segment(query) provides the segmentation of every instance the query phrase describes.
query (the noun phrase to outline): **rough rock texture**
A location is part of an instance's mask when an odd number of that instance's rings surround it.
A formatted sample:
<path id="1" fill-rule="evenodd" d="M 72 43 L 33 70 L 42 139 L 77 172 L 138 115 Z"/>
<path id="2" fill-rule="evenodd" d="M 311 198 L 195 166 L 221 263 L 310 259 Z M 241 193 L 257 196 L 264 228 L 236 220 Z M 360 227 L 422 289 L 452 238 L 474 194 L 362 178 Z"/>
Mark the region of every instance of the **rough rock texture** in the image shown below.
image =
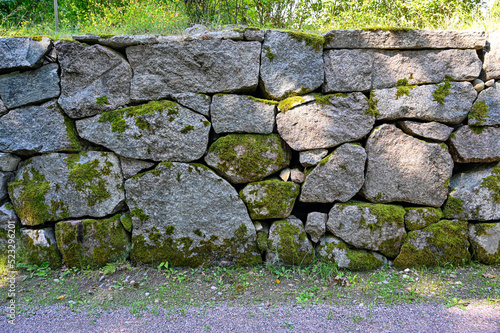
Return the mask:
<path id="1" fill-rule="evenodd" d="M 494 84 L 493 86 L 481 92 L 473 106 L 472 110 L 469 114 L 468 124 L 476 126 L 485 126 L 500 125 L 500 84 Z"/>
<path id="2" fill-rule="evenodd" d="M 181 105 L 201 114 L 208 117 L 210 114 L 211 97 L 207 95 L 195 93 L 181 93 L 172 95 L 172 99 Z"/>
<path id="3" fill-rule="evenodd" d="M 400 201 L 438 207 L 442 205 L 446 199 L 448 192 L 446 184 L 452 174 L 453 168 L 453 161 L 446 146 L 442 144 L 433 144 L 422 141 L 405 134 L 395 126 L 390 124 L 385 124 L 376 128 L 371 134 L 366 145 L 367 158 L 366 179 L 362 191 L 363 195 L 371 202 L 387 202 Z"/>
<path id="4" fill-rule="evenodd" d="M 224 137 L 220 138 L 210 146 L 208 153 L 205 157 L 205 162 L 222 176 L 227 179 L 232 183 L 247 183 L 261 180 L 289 165 L 291 156 L 290 150 L 277 134 L 262 135 L 254 134 L 231 134 Z"/>
<path id="5" fill-rule="evenodd" d="M 367 155 L 363 147 L 352 144 L 344 144 L 322 160 L 319 163 L 307 177 L 302 189 L 299 201 L 305 202 L 320 202 L 325 203 L 337 201 L 345 202 L 351 199 L 361 188 L 365 180 L 364 175 L 365 164 Z"/>
<path id="6" fill-rule="evenodd" d="M 329 213 L 329 217 L 327 223 L 327 230 L 356 248 L 377 251 L 390 258 L 393 258 L 397 256 L 402 243 L 406 235 L 404 224 L 404 219 L 405 211 L 403 207 L 395 205 L 369 204 L 369 203 L 350 202 L 348 203 L 338 203 L 333 206 Z"/>
<path id="7" fill-rule="evenodd" d="M 291 174 L 291 170 L 288 168 L 283 169 L 280 173 L 279 176 L 284 182 L 285 180 L 285 182 L 289 180 Z"/>
<path id="8" fill-rule="evenodd" d="M 0 171 L 8 172 L 11 171 L 15 171 L 21 159 L 20 157 L 7 153 L 0 153 Z"/>
<path id="9" fill-rule="evenodd" d="M 485 76 L 486 80 L 495 79 L 500 79 L 500 30 L 499 30 L 488 33 L 489 51 L 485 52 L 484 57 L 484 63 L 483 67 L 485 72 Z"/>
<path id="10" fill-rule="evenodd" d="M 57 42 L 56 47 L 61 68 L 61 94 L 58 101 L 62 109 L 72 118 L 81 118 L 95 115 L 105 111 L 114 110 L 129 103 L 130 83 L 132 72 L 129 64 L 122 55 L 106 47 L 99 45 L 87 46 L 83 44 L 70 42 Z"/>
<path id="11" fill-rule="evenodd" d="M 224 95 L 214 95 L 211 107 L 211 118 L 213 127 L 216 133 L 232 133 L 236 132 L 243 133 L 248 133 L 269 134 L 273 132 L 275 121 L 275 102 L 260 100 L 253 97 L 228 94 Z"/>
<path id="12" fill-rule="evenodd" d="M 83 268 L 89 266 L 94 269 L 105 266 L 108 263 L 113 263 L 125 260 L 129 255 L 131 247 L 130 236 L 123 226 L 121 220 L 130 219 L 128 215 L 118 214 L 110 218 L 101 220 L 90 219 L 69 221 L 63 221 L 56 224 L 56 236 L 58 246 L 62 254 L 63 260 L 67 267 L 72 267 Z"/>
<path id="13" fill-rule="evenodd" d="M 28 229 L 20 229 L 19 233 L 19 237 L 17 241 L 17 247 L 16 260 L 22 263 L 41 266 L 43 263 L 48 262 L 51 268 L 55 269 L 62 266 L 61 254 L 58 249 L 53 227 L 47 228 L 34 230 Z"/>
<path id="14" fill-rule="evenodd" d="M 456 162 L 462 163 L 485 162 L 489 162 L 500 161 L 500 127 L 479 127 L 475 128 L 466 125 L 460 128 L 455 132 L 451 134 L 450 141 L 450 146 L 453 158 Z"/>
<path id="15" fill-rule="evenodd" d="M 0 98 L 0 116 L 1 116 L 7 113 L 8 111 L 4 104 L 2 100 Z"/>
<path id="16" fill-rule="evenodd" d="M 89 151 L 78 154 L 63 154 L 55 153 L 36 156 L 21 163 L 15 179 L 9 186 L 9 193 L 16 212 L 24 225 L 39 225 L 45 222 L 88 216 L 101 217 L 112 214 L 122 208 L 125 199 L 119 160 L 114 154 L 106 152 Z"/>
<path id="17" fill-rule="evenodd" d="M 450 181 L 450 193 L 443 210 L 445 218 L 454 218 L 466 220 L 487 221 L 500 220 L 500 163 L 494 164 L 479 165 L 460 173 L 455 174 Z"/>
<path id="18" fill-rule="evenodd" d="M 438 83 L 444 81 L 446 76 L 450 76 L 456 81 L 470 81 L 478 77 L 482 68 L 482 64 L 475 50 L 471 49 L 464 50 L 454 49 L 444 50 L 386 51 L 362 50 L 329 50 L 324 53 L 325 73 L 325 83 L 322 88 L 324 93 L 334 92 L 367 91 L 371 89 L 390 88 L 396 86 L 398 80 L 407 78 L 410 85 Z"/>
<path id="19" fill-rule="evenodd" d="M 310 102 L 315 101 L 318 95 L 314 94 L 306 94 L 308 95 L 300 96 L 293 96 L 285 99 L 279 102 L 277 106 L 279 112 L 283 112 L 283 113 L 297 106 L 309 103 Z"/>
<path id="20" fill-rule="evenodd" d="M 334 30 L 325 33 L 325 49 L 352 49 L 357 48 L 380 49 L 482 49 L 486 43 L 486 33 L 483 31 L 447 31 L 425 30 L 403 30 L 399 31 L 381 30 L 347 29 L 349 30 Z"/>
<path id="21" fill-rule="evenodd" d="M 196 40 L 187 42 L 133 46 L 126 49 L 127 56 L 134 73 L 131 85 L 131 98 L 135 101 L 154 100 L 167 97 L 173 94 L 186 92 L 209 93 L 253 91 L 257 87 L 258 81 L 261 46 L 259 42 L 241 42 L 217 39 L 218 40 Z"/>
<path id="22" fill-rule="evenodd" d="M 58 64 L 51 63 L 35 70 L 20 73 L 18 72 L 2 75 L 0 77 L 0 95 L 6 107 L 11 109 L 34 103 L 40 103 L 58 97 L 60 93 L 58 70 Z"/>
<path id="23" fill-rule="evenodd" d="M 125 181 L 128 205 L 131 210 L 133 226 L 131 259 L 136 262 L 157 264 L 163 262 L 178 266 L 223 265 L 233 264 L 245 266 L 261 263 L 261 257 L 256 245 L 256 233 L 245 206 L 232 186 L 203 165 L 166 162 L 162 162 L 154 170 Z"/>
<path id="24" fill-rule="evenodd" d="M 305 167 L 315 166 L 316 165 L 328 154 L 328 150 L 326 149 L 315 149 L 311 150 L 305 151 L 300 152 L 299 156 L 299 160 L 301 164 Z"/>
<path id="25" fill-rule="evenodd" d="M 291 181 L 295 183 L 302 184 L 305 180 L 305 175 L 300 169 L 296 168 L 290 170 L 290 177 Z"/>
<path id="26" fill-rule="evenodd" d="M 261 42 L 264 41 L 265 35 L 265 30 L 254 29 L 250 28 L 246 28 L 244 32 L 244 36 L 245 40 L 252 41 L 257 41 Z"/>
<path id="27" fill-rule="evenodd" d="M 0 202 L 4 200 L 4 199 L 8 197 L 8 191 L 7 184 L 13 180 L 14 178 L 14 173 L 10 172 L 0 172 Z"/>
<path id="28" fill-rule="evenodd" d="M 405 219 L 405 223 L 406 229 L 410 231 L 424 228 L 431 224 L 436 223 L 443 217 L 443 213 L 440 208 L 422 207 L 412 207 L 408 208 L 405 208 L 406 212 Z"/>
<path id="29" fill-rule="evenodd" d="M 307 235 L 301 220 L 292 215 L 287 220 L 280 220 L 273 223 L 269 231 L 268 240 L 268 249 L 266 253 L 266 261 L 271 264 L 280 263 L 295 265 L 306 265 L 312 262 L 315 256 L 313 247 Z"/>
<path id="30" fill-rule="evenodd" d="M 300 185 L 290 182 L 285 182 L 278 179 L 271 179 L 269 180 L 247 184 L 239 193 L 240 196 L 245 203 L 252 219 L 255 220 L 279 218 L 287 218 L 291 213 L 300 190 Z"/>
<path id="31" fill-rule="evenodd" d="M 415 136 L 429 139 L 437 141 L 446 141 L 449 137 L 454 128 L 437 122 L 426 122 L 424 123 L 412 121 L 401 121 L 397 123 L 403 130 L 406 133 Z"/>
<path id="32" fill-rule="evenodd" d="M 305 230 L 310 236 L 313 243 L 317 243 L 320 239 L 326 232 L 326 223 L 328 218 L 328 214 L 319 212 L 310 212 L 307 216 L 306 224 L 305 226 Z"/>
<path id="33" fill-rule="evenodd" d="M 210 129 L 210 123 L 206 118 L 199 114 L 170 101 L 154 101 L 147 104 L 105 112 L 100 115 L 76 121 L 77 128 L 81 137 L 87 140 L 104 146 L 122 156 L 137 159 L 149 159 L 157 161 L 165 160 L 187 162 L 197 160 L 203 156 L 207 148 Z"/>
<path id="34" fill-rule="evenodd" d="M 81 148 L 73 124 L 65 117 L 55 101 L 50 101 L 39 106 L 31 106 L 19 108 L 11 111 L 0 118 L 0 151 L 4 152 L 15 153 L 21 155 L 31 155 L 37 153 L 45 153 L 59 151 L 77 151 Z"/>
<path id="35" fill-rule="evenodd" d="M 478 93 L 484 90 L 485 89 L 485 85 L 484 81 L 483 81 L 479 79 L 475 79 L 472 83 L 472 84 L 474 88 Z"/>
<path id="36" fill-rule="evenodd" d="M 469 224 L 469 237 L 473 254 L 475 259 L 485 264 L 492 265 L 497 264 L 500 259 L 500 222 L 490 223 Z"/>
<path id="37" fill-rule="evenodd" d="M 467 225 L 467 221 L 456 221 L 443 220 L 420 230 L 410 231 L 407 236 L 399 254 L 393 262 L 394 267 L 399 269 L 422 266 L 432 266 L 450 264 L 457 266 L 469 263 L 471 259 L 471 255 L 468 250 L 469 246 Z"/>
<path id="38" fill-rule="evenodd" d="M 310 34 L 302 34 L 306 39 L 301 39 L 299 34 L 291 32 L 267 30 L 262 48 L 261 58 L 260 77 L 264 94 L 270 98 L 275 99 L 282 99 L 293 94 L 303 94 L 313 91 L 322 85 L 324 77 L 323 62 L 322 56 L 323 50 L 323 40 L 321 36 L 317 36 L 318 41 L 311 40 L 307 39 Z"/>
<path id="39" fill-rule="evenodd" d="M 146 169 L 148 169 L 154 166 L 154 163 L 146 161 L 138 160 L 119 156 L 120 160 L 120 161 L 122 173 L 123 173 L 123 177 L 126 179 L 130 178 L 136 175 L 142 171 Z"/>
<path id="40" fill-rule="evenodd" d="M 335 92 L 369 91 L 372 87 L 373 51 L 340 49 L 342 50 L 329 50 L 324 52 L 325 81 L 322 89 L 324 93 Z"/>
<path id="41" fill-rule="evenodd" d="M 322 239 L 316 250 L 319 257 L 326 259 L 334 263 L 340 268 L 345 268 L 356 271 L 365 270 L 374 270 L 379 268 L 384 265 L 387 261 L 385 257 L 375 252 L 361 250 L 349 248 L 347 244 L 337 237 L 329 235 L 325 235 Z"/>
<path id="42" fill-rule="evenodd" d="M 375 119 L 373 115 L 368 112 L 368 104 L 364 95 L 360 93 L 353 93 L 346 96 L 338 96 L 332 95 L 320 97 L 316 102 L 298 106 L 284 113 L 279 113 L 276 118 L 278 131 L 282 137 L 292 149 L 299 151 L 333 147 L 343 143 L 357 140 L 362 138 L 369 133 L 373 126 Z"/>
<path id="43" fill-rule="evenodd" d="M 2 253 L 0 260 L 0 262 L 5 263 L 7 262 L 7 256 L 9 248 L 8 240 L 15 236 L 19 228 L 19 221 L 16 215 L 10 202 L 7 202 L 0 206 L 0 253 Z"/>
<path id="44" fill-rule="evenodd" d="M 96 35 L 88 34 L 90 35 L 73 35 L 72 38 L 77 41 L 84 43 L 99 44 L 108 46 L 112 48 L 121 49 L 129 46 L 138 45 L 154 44 L 158 42 L 157 36 L 153 35 L 117 35 L 108 37 Z"/>
<path id="45" fill-rule="evenodd" d="M 477 93 L 469 82 L 450 82 L 446 81 L 438 85 L 425 85 L 413 87 L 403 87 L 408 89 L 406 94 L 401 91 L 402 87 L 386 89 L 375 90 L 373 99 L 378 100 L 377 107 L 378 114 L 376 120 L 391 120 L 404 118 L 443 122 L 451 124 L 457 124 L 463 121 L 467 116 L 477 96 Z"/>
<path id="46" fill-rule="evenodd" d="M 28 37 L 24 37 L 20 38 L 4 38 L 0 39 L 0 60 L 0 73 L 20 69 L 26 69 L 38 67 L 41 65 L 44 55 L 48 53 L 52 47 L 52 43 L 48 37 L 42 37 L 40 41 L 36 41 Z"/>

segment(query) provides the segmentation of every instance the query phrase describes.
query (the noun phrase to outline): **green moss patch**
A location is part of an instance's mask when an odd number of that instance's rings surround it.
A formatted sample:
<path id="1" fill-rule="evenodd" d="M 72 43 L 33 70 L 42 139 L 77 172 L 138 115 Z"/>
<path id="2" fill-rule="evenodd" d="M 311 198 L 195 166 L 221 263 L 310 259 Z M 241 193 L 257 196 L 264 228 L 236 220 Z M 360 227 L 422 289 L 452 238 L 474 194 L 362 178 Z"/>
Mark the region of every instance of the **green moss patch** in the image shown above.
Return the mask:
<path id="1" fill-rule="evenodd" d="M 101 105 L 107 105 L 109 104 L 107 96 L 104 96 L 96 98 L 96 104 Z"/>
<path id="2" fill-rule="evenodd" d="M 16 260 L 20 263 L 31 265 L 36 265 L 40 266 L 46 262 L 48 262 L 50 267 L 54 269 L 58 268 L 62 266 L 62 258 L 57 246 L 54 238 L 50 239 L 46 238 L 45 235 L 46 231 L 42 229 L 37 230 L 31 230 L 27 232 L 18 231 L 17 244 Z M 46 242 L 42 245 L 41 238 L 44 237 Z"/>
<path id="3" fill-rule="evenodd" d="M 451 83 L 447 78 L 444 83 L 439 85 L 433 93 L 433 101 L 435 101 L 439 103 L 440 104 L 444 104 L 444 98 L 450 94 L 451 84 Z"/>
<path id="4" fill-rule="evenodd" d="M 428 266 L 432 266 L 450 264 L 457 266 L 466 264 L 470 262 L 471 256 L 468 250 L 469 245 L 468 238 L 468 226 L 466 221 L 458 221 L 442 220 L 423 229 L 409 232 L 401 249 L 400 253 L 393 262 L 394 267 L 401 269 L 409 267 Z"/>
<path id="5" fill-rule="evenodd" d="M 407 230 L 414 230 L 421 229 L 431 224 L 436 223 L 443 217 L 443 213 L 440 208 L 428 207 L 409 207 L 405 208 L 406 212 L 405 219 L 405 225 Z"/>
<path id="6" fill-rule="evenodd" d="M 135 125 L 139 128 L 143 130 L 151 131 L 151 126 L 147 119 L 147 115 L 152 115 L 156 112 L 161 114 L 165 111 L 169 117 L 169 121 L 173 121 L 178 113 L 178 104 L 174 102 L 166 100 L 160 101 L 152 101 L 148 103 L 137 106 L 124 108 L 111 111 L 103 112 L 99 118 L 99 122 L 110 122 L 112 132 L 122 133 L 129 127 L 124 118 L 135 118 Z"/>
<path id="7" fill-rule="evenodd" d="M 410 90 L 415 88 L 417 86 L 415 85 L 411 85 L 408 83 L 408 79 L 404 78 L 399 80 L 398 79 L 396 86 L 396 99 L 400 99 L 398 98 L 404 95 L 409 96 L 410 96 Z"/>
<path id="8" fill-rule="evenodd" d="M 255 96 L 244 95 L 244 96 L 257 102 L 263 103 L 269 105 L 278 105 L 278 102 L 273 100 L 262 99 L 254 97 Z"/>
<path id="9" fill-rule="evenodd" d="M 477 123 L 474 125 L 481 125 L 486 117 L 488 112 L 488 107 L 486 103 L 486 101 L 479 101 L 481 102 L 476 102 L 473 106 L 468 116 L 469 120 L 476 120 Z"/>
<path id="10" fill-rule="evenodd" d="M 290 182 L 284 182 L 279 179 L 273 179 L 249 184 L 238 193 L 247 206 L 251 218 L 255 220 L 278 218 L 285 218 L 289 216 L 295 203 L 296 198 L 300 191 L 300 187 L 294 183 Z"/>
<path id="11" fill-rule="evenodd" d="M 384 26 L 375 26 L 371 27 L 366 27 L 362 28 L 362 30 L 369 31 L 373 31 L 373 32 L 377 31 L 381 31 L 400 32 L 407 32 L 411 30 L 413 30 L 413 28 L 404 27 Z"/>
<path id="12" fill-rule="evenodd" d="M 275 56 L 272 52 L 270 47 L 269 46 L 265 46 L 267 47 L 264 47 L 264 49 L 266 52 L 265 56 L 272 62 Z"/>
<path id="13" fill-rule="evenodd" d="M 295 31 L 287 31 L 289 36 L 293 39 L 294 39 L 300 42 L 304 41 L 306 45 L 318 51 L 322 50 L 325 42 L 325 38 L 322 36 L 318 34 L 301 32 Z"/>
<path id="14" fill-rule="evenodd" d="M 499 203 L 500 203 L 500 166 L 495 166 L 492 171 L 492 175 L 484 178 L 481 183 L 482 187 L 486 188 L 492 192 L 492 198 L 494 202 Z"/>
<path id="15" fill-rule="evenodd" d="M 281 112 L 285 112 L 293 108 L 294 107 L 303 103 L 306 101 L 304 97 L 300 96 L 294 96 L 285 99 L 279 102 L 278 107 L 278 108 Z"/>
<path id="16" fill-rule="evenodd" d="M 479 223 L 473 225 L 473 234 L 470 235 L 471 246 L 474 258 L 480 262 L 489 265 L 497 264 L 500 260 L 500 242 L 498 241 L 499 237 L 499 223 Z M 495 247 L 497 251 L 494 251 Z"/>
<path id="17" fill-rule="evenodd" d="M 458 198 L 456 198 L 450 195 L 444 205 L 443 209 L 444 217 L 447 218 L 468 218 L 467 214 L 465 214 L 465 210 L 464 209 L 462 200 Z"/>
<path id="18" fill-rule="evenodd" d="M 374 116 L 375 117 L 380 115 L 380 113 L 377 109 L 378 99 L 375 99 L 374 89 L 373 91 L 370 91 L 370 97 L 368 98 L 365 97 L 366 100 L 368 104 L 368 108 L 365 112 L 365 114 Z"/>
<path id="19" fill-rule="evenodd" d="M 287 264 L 298 265 L 305 265 L 310 263 L 315 259 L 314 251 L 303 251 L 301 242 L 308 241 L 306 232 L 302 229 L 286 220 L 275 221 L 272 227 L 278 236 L 278 240 L 276 243 L 269 237 L 268 246 L 268 251 L 276 253 L 278 260 Z"/>

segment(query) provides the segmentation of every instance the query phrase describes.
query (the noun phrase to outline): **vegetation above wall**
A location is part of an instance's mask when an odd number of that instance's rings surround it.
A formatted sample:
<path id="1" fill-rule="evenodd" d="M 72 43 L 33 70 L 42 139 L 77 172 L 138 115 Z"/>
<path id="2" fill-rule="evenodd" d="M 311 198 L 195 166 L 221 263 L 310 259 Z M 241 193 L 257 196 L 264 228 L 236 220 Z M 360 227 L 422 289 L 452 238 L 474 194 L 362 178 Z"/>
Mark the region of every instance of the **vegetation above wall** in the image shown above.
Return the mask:
<path id="1" fill-rule="evenodd" d="M 232 0 L 228 1 L 210 0 L 59 0 L 59 31 L 55 31 L 54 12 L 54 2 L 50 0 L 0 0 L 0 36 L 39 35 L 49 35 L 57 37 L 88 33 L 99 34 L 173 34 L 181 32 L 191 24 L 200 23 L 215 29 L 221 26 L 230 24 L 254 26 L 265 28 L 283 28 L 322 32 L 335 29 L 386 27 L 392 29 L 410 28 L 421 29 L 462 30 L 467 29 L 495 31 L 500 25 L 500 0 L 323 0 Z"/>

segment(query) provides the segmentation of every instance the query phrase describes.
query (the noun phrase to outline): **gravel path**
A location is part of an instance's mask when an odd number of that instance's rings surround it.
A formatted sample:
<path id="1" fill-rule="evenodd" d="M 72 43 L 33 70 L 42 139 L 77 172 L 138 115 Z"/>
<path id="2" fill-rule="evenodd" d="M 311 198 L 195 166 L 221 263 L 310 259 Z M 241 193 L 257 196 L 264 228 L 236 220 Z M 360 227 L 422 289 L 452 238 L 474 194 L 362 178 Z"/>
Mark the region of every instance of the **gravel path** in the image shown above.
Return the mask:
<path id="1" fill-rule="evenodd" d="M 7 322 L 4 316 L 0 322 L 0 332 L 87 332 L 225 332 L 357 332 L 437 332 L 442 333 L 479 332 L 483 333 L 500 332 L 500 307 L 477 305 L 469 305 L 465 311 L 455 307 L 446 309 L 443 305 L 425 305 L 402 305 L 391 308 L 387 307 L 342 307 L 325 305 L 301 307 L 295 306 L 265 307 L 266 306 L 240 307 L 217 306 L 202 308 L 191 308 L 183 313 L 179 309 L 174 313 L 165 309 L 160 309 L 158 314 L 147 313 L 131 314 L 129 309 L 123 309 L 101 313 L 81 311 L 73 312 L 66 306 L 50 306 L 31 309 L 29 318 L 26 314 L 17 315 L 14 327 Z"/>

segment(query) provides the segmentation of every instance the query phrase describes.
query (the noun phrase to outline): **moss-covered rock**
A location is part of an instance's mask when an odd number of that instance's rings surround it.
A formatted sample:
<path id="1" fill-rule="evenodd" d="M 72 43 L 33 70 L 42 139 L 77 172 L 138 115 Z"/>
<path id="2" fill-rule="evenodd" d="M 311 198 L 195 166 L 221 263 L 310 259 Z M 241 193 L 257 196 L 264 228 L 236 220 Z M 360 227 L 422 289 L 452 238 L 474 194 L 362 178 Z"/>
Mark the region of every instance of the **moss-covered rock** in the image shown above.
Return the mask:
<path id="1" fill-rule="evenodd" d="M 61 254 L 58 250 L 53 228 L 46 228 L 37 230 L 27 229 L 20 229 L 17 245 L 16 261 L 26 264 L 31 264 L 41 266 L 44 262 L 48 262 L 50 267 L 54 269 L 62 266 L 62 259 Z"/>
<path id="2" fill-rule="evenodd" d="M 447 264 L 460 265 L 469 263 L 471 259 L 471 255 L 468 250 L 469 246 L 467 225 L 467 221 L 449 220 L 444 220 L 430 225 L 420 230 L 410 231 L 405 240 L 400 253 L 393 262 L 394 267 L 401 269 L 410 267 L 443 265 Z"/>
<path id="3" fill-rule="evenodd" d="M 40 225 L 48 221 L 55 221 L 86 216 L 101 217 L 114 213 L 123 205 L 125 197 L 123 189 L 123 179 L 119 161 L 115 154 L 104 152 L 91 151 L 78 154 L 60 154 L 56 153 L 38 156 L 32 158 L 21 163 L 14 181 L 9 184 L 9 192 L 16 214 L 20 217 L 22 224 L 31 226 Z"/>
<path id="4" fill-rule="evenodd" d="M 329 217 L 327 223 L 327 230 L 348 243 L 359 249 L 365 249 L 379 252 L 390 258 L 396 257 L 398 253 L 406 233 L 404 226 L 404 221 L 405 211 L 403 207 L 396 205 L 374 204 L 352 201 L 354 202 L 338 203 L 333 206 L 329 213 Z"/>
<path id="5" fill-rule="evenodd" d="M 495 221 L 500 220 L 500 163 L 492 164 L 476 165 L 472 167 L 454 175 L 451 179 L 449 185 L 450 193 L 443 209 L 444 217 L 450 219 L 459 219 L 479 221 Z"/>
<path id="6" fill-rule="evenodd" d="M 257 246 L 261 253 L 265 253 L 268 249 L 268 237 L 267 233 L 263 232 L 257 232 Z"/>
<path id="7" fill-rule="evenodd" d="M 277 134 L 262 135 L 254 134 L 230 134 L 217 140 L 210 146 L 209 151 L 205 158 L 206 163 L 217 171 L 221 175 L 232 183 L 245 183 L 259 181 L 289 165 L 291 156 L 290 151 L 284 142 Z"/>
<path id="8" fill-rule="evenodd" d="M 387 259 L 383 256 L 375 252 L 361 250 L 349 248 L 347 244 L 337 237 L 329 235 L 325 235 L 321 239 L 320 243 L 316 249 L 316 251 L 319 257 L 326 259 L 336 264 L 340 268 L 345 268 L 358 271 L 361 270 L 371 270 L 379 268 L 387 262 Z"/>
<path id="9" fill-rule="evenodd" d="M 122 214 L 118 214 L 110 218 L 101 220 L 89 219 L 74 221 L 64 221 L 56 224 L 56 237 L 58 246 L 62 254 L 64 263 L 69 267 L 83 268 L 89 266 L 93 268 L 103 267 L 108 263 L 124 260 L 128 258 L 131 247 L 130 236 L 121 223 Z"/>
<path id="10" fill-rule="evenodd" d="M 131 210 L 133 227 L 131 259 L 136 262 L 148 264 L 168 263 L 175 266 L 197 266 L 228 265 L 249 266 L 259 264 L 262 260 L 256 241 L 256 232 L 245 206 L 232 186 L 204 165 L 172 162 L 162 162 L 155 169 L 136 176 L 126 181 L 127 203 Z"/>
<path id="11" fill-rule="evenodd" d="M 287 220 L 280 220 L 273 223 L 269 231 L 268 240 L 268 250 L 266 254 L 266 262 L 273 264 L 278 262 L 293 265 L 305 265 L 311 263 L 315 257 L 314 250 L 311 243 L 308 238 L 301 220 L 291 215 Z"/>
<path id="12" fill-rule="evenodd" d="M 443 216 L 443 212 L 439 208 L 427 207 L 408 207 L 410 208 L 405 208 L 406 212 L 405 219 L 405 223 L 406 229 L 410 231 L 414 230 L 421 229 L 433 223 L 437 223 Z"/>
<path id="13" fill-rule="evenodd" d="M 276 218 L 287 218 L 291 213 L 300 190 L 300 186 L 294 183 L 281 181 L 280 179 L 272 179 L 248 184 L 238 193 L 245 203 L 253 220 L 269 219 Z"/>
<path id="14" fill-rule="evenodd" d="M 489 223 L 469 224 L 469 237 L 474 258 L 482 263 L 492 265 L 500 262 L 500 223 Z"/>

